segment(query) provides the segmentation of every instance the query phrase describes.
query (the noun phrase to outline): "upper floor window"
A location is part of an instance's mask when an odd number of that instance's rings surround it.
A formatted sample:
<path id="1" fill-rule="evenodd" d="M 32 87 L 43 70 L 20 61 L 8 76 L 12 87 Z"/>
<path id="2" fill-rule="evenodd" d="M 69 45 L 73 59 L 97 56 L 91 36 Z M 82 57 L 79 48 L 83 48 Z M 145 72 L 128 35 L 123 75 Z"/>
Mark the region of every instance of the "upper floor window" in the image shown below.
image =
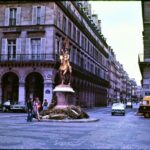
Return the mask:
<path id="1" fill-rule="evenodd" d="M 36 25 L 37 23 L 37 25 L 40 24 L 44 24 L 45 22 L 45 6 L 33 6 L 32 11 L 32 24 Z"/>
<path id="2" fill-rule="evenodd" d="M 63 31 L 66 32 L 66 17 L 64 15 L 63 20 Z"/>
<path id="3" fill-rule="evenodd" d="M 8 59 L 12 59 L 16 58 L 16 40 L 8 40 Z"/>
<path id="4" fill-rule="evenodd" d="M 37 7 L 37 24 L 40 24 L 41 14 L 41 7 Z"/>
<path id="5" fill-rule="evenodd" d="M 82 34 L 81 39 L 81 47 L 84 48 L 84 36 Z"/>
<path id="6" fill-rule="evenodd" d="M 77 31 L 77 41 L 80 46 L 80 31 Z"/>
<path id="7" fill-rule="evenodd" d="M 68 25 L 68 34 L 71 38 L 71 22 L 69 20 Z"/>
<path id="8" fill-rule="evenodd" d="M 39 53 L 40 55 L 41 46 L 41 42 L 39 38 L 37 39 L 31 39 L 31 47 L 32 59 L 36 58 L 36 56 L 37 58 Z"/>
<path id="9" fill-rule="evenodd" d="M 37 60 L 46 59 L 45 52 L 46 46 L 45 48 L 46 44 L 46 39 L 44 38 L 26 38 L 26 50 L 25 48 L 26 52 L 25 53 L 27 58 L 25 59 L 30 59 Z"/>
<path id="10" fill-rule="evenodd" d="M 75 42 L 76 40 L 76 27 L 74 25 L 73 32 L 73 38 Z"/>
<path id="11" fill-rule="evenodd" d="M 10 13 L 9 24 L 12 25 L 16 25 L 16 17 L 17 9 L 15 8 L 10 8 Z"/>
<path id="12" fill-rule="evenodd" d="M 59 56 L 61 45 L 61 39 L 59 35 L 56 35 L 55 42 L 55 50 L 56 54 L 58 54 Z"/>
<path id="13" fill-rule="evenodd" d="M 57 21 L 57 27 L 61 28 L 61 16 L 60 12 L 57 12 L 57 18 L 56 23 Z"/>
<path id="14" fill-rule="evenodd" d="M 20 58 L 21 50 L 21 38 L 13 39 L 9 39 L 3 38 L 2 41 L 1 56 L 3 57 L 0 59 L 7 60 L 13 60 L 17 58 Z"/>
<path id="15" fill-rule="evenodd" d="M 4 21 L 5 25 L 6 26 L 10 26 L 8 25 L 13 26 L 22 24 L 21 23 L 21 7 L 16 7 L 18 8 L 6 8 L 5 11 L 5 23 Z"/>

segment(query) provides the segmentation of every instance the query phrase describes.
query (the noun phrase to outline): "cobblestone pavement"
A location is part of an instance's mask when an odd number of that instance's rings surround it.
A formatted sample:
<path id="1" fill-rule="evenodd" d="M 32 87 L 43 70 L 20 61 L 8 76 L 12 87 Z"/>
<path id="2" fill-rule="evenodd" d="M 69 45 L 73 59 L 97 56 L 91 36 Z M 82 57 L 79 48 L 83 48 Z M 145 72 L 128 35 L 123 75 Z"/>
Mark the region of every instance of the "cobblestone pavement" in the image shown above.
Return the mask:
<path id="1" fill-rule="evenodd" d="M 135 115 L 137 110 L 137 105 L 135 105 L 133 109 L 126 109 L 126 116 L 111 116 L 111 107 L 99 108 L 88 109 L 86 110 L 91 117 L 101 119 L 97 122 L 77 123 L 47 122 L 39 122 L 35 120 L 32 122 L 26 122 L 26 114 L 8 113 L 0 113 L 0 149 L 150 149 L 150 119 L 146 119 L 141 116 Z"/>

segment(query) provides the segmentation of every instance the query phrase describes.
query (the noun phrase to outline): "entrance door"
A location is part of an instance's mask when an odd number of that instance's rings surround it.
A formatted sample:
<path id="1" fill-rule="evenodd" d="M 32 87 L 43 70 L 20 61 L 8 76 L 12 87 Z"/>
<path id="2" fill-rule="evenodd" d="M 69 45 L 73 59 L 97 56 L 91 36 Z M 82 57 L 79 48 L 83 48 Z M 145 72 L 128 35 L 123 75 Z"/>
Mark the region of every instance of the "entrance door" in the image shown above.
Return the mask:
<path id="1" fill-rule="evenodd" d="M 10 100 L 10 103 L 13 104 L 18 102 L 18 90 L 19 80 L 16 74 L 11 72 L 7 73 L 2 77 L 2 103 L 4 103 L 4 101 Z"/>
<path id="2" fill-rule="evenodd" d="M 42 76 L 38 73 L 36 72 L 32 72 L 34 73 L 30 73 L 26 78 L 26 100 L 30 98 L 36 99 L 35 98 L 35 97 L 39 97 L 40 101 L 43 102 L 43 81 L 44 81 Z"/>

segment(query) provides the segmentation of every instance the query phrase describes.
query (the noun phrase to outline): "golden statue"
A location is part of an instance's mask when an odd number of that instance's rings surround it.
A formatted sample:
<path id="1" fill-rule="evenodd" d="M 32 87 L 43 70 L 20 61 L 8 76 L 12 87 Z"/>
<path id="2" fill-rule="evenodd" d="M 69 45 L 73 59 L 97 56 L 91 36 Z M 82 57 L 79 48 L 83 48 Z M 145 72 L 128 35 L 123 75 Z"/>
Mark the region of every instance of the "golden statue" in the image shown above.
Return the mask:
<path id="1" fill-rule="evenodd" d="M 64 43 L 64 48 L 61 49 L 60 59 L 60 63 L 61 63 L 59 68 L 59 72 L 61 80 L 61 84 L 66 84 L 70 85 L 71 79 L 72 68 L 70 64 L 69 59 L 70 58 L 68 50 L 69 50 L 69 42 L 68 38 L 65 38 Z"/>

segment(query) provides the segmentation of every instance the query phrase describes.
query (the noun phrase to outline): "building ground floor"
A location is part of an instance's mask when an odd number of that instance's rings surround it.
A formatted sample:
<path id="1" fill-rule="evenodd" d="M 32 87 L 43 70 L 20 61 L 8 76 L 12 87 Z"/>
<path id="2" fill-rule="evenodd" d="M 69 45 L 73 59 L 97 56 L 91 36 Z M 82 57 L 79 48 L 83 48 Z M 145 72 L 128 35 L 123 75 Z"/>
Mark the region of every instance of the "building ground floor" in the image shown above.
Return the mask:
<path id="1" fill-rule="evenodd" d="M 10 100 L 11 105 L 12 104 L 20 102 L 25 103 L 27 99 L 32 98 L 39 97 L 39 98 L 42 103 L 44 99 L 47 99 L 50 104 L 54 95 L 53 90 L 55 86 L 55 84 L 54 83 L 57 71 L 52 67 L 35 67 L 31 66 L 19 67 L 13 67 L 9 66 L 11 67 L 1 67 L 0 70 L 1 74 L 0 75 L 0 103 L 4 103 L 5 101 Z M 72 103 L 76 105 L 81 105 L 79 106 L 83 107 L 107 106 L 107 88 L 103 87 L 103 86 L 92 83 L 92 81 L 88 81 L 80 78 L 76 76 L 72 76 L 72 80 L 71 85 L 73 88 L 75 92 L 74 96 L 70 98 L 70 103 Z"/>

